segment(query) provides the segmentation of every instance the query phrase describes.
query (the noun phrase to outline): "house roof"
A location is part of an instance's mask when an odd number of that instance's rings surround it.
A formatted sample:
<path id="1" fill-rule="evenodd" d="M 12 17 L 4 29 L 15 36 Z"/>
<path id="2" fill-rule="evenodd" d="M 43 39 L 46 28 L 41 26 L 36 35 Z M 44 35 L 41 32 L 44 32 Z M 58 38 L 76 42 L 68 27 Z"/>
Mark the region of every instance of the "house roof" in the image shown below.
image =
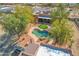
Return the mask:
<path id="1" fill-rule="evenodd" d="M 77 10 L 70 12 L 69 17 L 70 18 L 79 18 L 79 11 L 78 10 L 76 11 Z"/>
<path id="2" fill-rule="evenodd" d="M 38 51 L 39 45 L 34 43 L 32 43 L 28 45 L 22 53 L 22 54 L 31 56 L 36 55 L 37 51 Z"/>

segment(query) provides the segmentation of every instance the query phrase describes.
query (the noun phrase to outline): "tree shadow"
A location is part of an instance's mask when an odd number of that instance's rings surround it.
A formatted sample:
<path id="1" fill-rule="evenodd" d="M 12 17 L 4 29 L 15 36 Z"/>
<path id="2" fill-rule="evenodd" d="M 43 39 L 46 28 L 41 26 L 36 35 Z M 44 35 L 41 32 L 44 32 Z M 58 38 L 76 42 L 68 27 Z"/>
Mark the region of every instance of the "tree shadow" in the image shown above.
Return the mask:
<path id="1" fill-rule="evenodd" d="M 8 35 L 6 34 L 4 34 L 0 36 L 0 41 L 5 41 Z"/>

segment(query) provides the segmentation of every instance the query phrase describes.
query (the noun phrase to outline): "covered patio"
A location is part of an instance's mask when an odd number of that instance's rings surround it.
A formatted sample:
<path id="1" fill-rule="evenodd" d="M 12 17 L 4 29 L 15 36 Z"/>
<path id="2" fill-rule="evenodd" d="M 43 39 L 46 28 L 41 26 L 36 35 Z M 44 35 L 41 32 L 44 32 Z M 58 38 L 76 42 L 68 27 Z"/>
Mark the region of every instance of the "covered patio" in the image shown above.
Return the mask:
<path id="1" fill-rule="evenodd" d="M 40 45 L 38 44 L 32 43 L 30 44 L 24 49 L 25 50 L 21 52 L 20 55 L 25 56 L 35 56 L 37 52 Z"/>
<path id="2" fill-rule="evenodd" d="M 48 16 L 38 16 L 37 23 L 48 24 L 52 23 L 51 22 L 51 18 Z"/>

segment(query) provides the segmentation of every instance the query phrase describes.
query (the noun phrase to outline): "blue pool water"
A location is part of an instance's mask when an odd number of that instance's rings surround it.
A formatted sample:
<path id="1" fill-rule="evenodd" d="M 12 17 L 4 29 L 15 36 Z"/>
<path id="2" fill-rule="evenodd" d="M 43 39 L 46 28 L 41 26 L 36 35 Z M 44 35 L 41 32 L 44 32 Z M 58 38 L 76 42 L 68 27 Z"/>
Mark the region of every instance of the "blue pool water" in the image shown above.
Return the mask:
<path id="1" fill-rule="evenodd" d="M 47 46 L 40 46 L 36 55 L 37 56 L 71 56 L 70 51 L 60 48 L 58 48 Z"/>
<path id="2" fill-rule="evenodd" d="M 47 37 L 48 35 L 48 31 L 36 29 L 34 29 L 32 33 L 36 35 L 38 37 Z"/>

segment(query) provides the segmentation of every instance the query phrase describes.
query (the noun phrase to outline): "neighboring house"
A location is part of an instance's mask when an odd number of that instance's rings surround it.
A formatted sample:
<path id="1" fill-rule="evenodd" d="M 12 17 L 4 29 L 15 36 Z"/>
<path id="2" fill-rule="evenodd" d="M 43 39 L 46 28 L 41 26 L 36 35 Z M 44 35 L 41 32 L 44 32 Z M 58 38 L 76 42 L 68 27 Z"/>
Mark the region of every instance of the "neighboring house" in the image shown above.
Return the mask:
<path id="1" fill-rule="evenodd" d="M 69 15 L 69 19 L 75 22 L 78 27 L 79 27 L 79 9 L 75 8 L 74 8 L 72 9 L 71 10 Z"/>
<path id="2" fill-rule="evenodd" d="M 75 8 L 71 8 L 70 13 L 68 17 L 70 19 L 74 21 L 79 19 L 79 9 Z"/>

